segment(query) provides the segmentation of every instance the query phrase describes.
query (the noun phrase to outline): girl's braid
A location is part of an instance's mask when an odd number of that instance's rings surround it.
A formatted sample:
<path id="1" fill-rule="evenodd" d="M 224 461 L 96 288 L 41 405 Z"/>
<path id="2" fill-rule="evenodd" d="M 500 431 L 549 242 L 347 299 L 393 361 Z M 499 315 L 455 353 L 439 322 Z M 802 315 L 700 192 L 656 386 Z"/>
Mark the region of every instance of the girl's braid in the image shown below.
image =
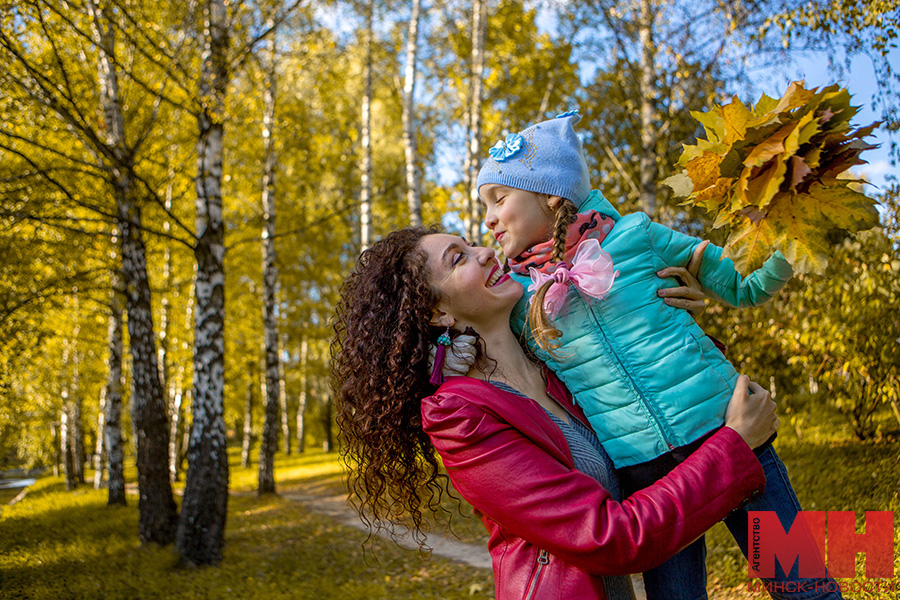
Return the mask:
<path id="1" fill-rule="evenodd" d="M 556 217 L 552 237 L 553 241 L 551 255 L 551 261 L 556 262 L 565 260 L 565 253 L 566 239 L 569 225 L 575 221 L 578 209 L 570 200 L 562 199 L 556 210 Z"/>
<path id="2" fill-rule="evenodd" d="M 527 322 L 536 343 L 553 357 L 559 359 L 563 358 L 555 352 L 559 345 L 558 338 L 561 337 L 561 333 L 550 320 L 543 307 L 544 298 L 553 282 L 547 280 L 537 291 L 531 302 L 527 317 Z M 577 215 L 577 208 L 570 200 L 562 199 L 561 203 L 556 206 L 556 217 L 552 235 L 551 262 L 559 262 L 565 260 L 565 246 L 569 225 L 574 222 Z"/>

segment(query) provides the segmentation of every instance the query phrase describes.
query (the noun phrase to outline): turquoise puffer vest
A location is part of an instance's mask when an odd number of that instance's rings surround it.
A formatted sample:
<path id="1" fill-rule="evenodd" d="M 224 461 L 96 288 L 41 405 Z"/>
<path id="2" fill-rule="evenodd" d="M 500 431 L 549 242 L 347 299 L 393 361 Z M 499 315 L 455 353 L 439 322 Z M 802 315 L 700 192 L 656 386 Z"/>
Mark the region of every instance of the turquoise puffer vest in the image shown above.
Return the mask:
<path id="1" fill-rule="evenodd" d="M 540 350 L 529 336 L 527 341 L 539 358 L 555 371 L 573 394 L 617 468 L 644 463 L 676 447 L 690 443 L 724 423 L 724 413 L 739 374 L 686 311 L 666 305 L 656 294 L 658 289 L 678 285 L 671 279 L 660 279 L 655 272 L 667 266 L 685 266 L 700 239 L 690 237 L 653 222 L 642 212 L 621 217 L 599 191 L 594 190 L 580 210 L 593 210 L 609 215 L 617 222 L 600 246 L 612 256 L 614 268 L 620 271 L 606 299 L 597 300 L 569 288 L 567 305 L 554 321 L 562 334 L 557 360 Z M 698 278 L 707 294 L 736 307 L 754 306 L 769 300 L 792 276 L 792 268 L 778 251 L 761 268 L 743 279 L 730 259 L 722 259 L 722 249 L 710 244 L 705 252 Z M 511 324 L 515 332 L 526 330 L 530 278 L 512 274 L 527 290 L 512 312 Z"/>

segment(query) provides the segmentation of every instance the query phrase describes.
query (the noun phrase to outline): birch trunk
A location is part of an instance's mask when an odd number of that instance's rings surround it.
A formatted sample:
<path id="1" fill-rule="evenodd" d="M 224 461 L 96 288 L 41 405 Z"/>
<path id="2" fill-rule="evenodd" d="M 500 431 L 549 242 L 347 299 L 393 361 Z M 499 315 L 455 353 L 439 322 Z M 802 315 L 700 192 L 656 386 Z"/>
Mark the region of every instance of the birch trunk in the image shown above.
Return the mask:
<path id="1" fill-rule="evenodd" d="M 472 36 L 473 34 L 471 88 L 467 137 L 466 164 L 467 199 L 466 210 L 466 235 L 471 242 L 478 244 L 482 243 L 481 230 L 482 212 L 476 184 L 477 174 L 481 164 L 482 125 L 483 78 L 485 59 L 485 39 L 487 18 L 486 0 L 475 0 L 473 4 L 473 19 Z"/>
<path id="2" fill-rule="evenodd" d="M 57 422 L 50 423 L 51 435 L 53 442 L 54 461 L 53 466 L 53 477 L 60 477 L 60 464 L 62 459 L 60 451 L 60 428 Z"/>
<path id="3" fill-rule="evenodd" d="M 372 83 L 372 57 L 374 0 L 367 0 L 366 9 L 364 72 L 363 71 L 364 89 L 362 104 L 361 143 L 362 147 L 360 206 L 360 240 L 361 252 L 367 251 L 373 240 L 372 211 L 372 182 L 371 117 L 371 106 L 373 90 Z"/>
<path id="4" fill-rule="evenodd" d="M 274 130 L 273 125 L 276 102 L 276 54 L 275 35 L 269 41 L 266 83 L 264 87 L 263 144 L 264 148 L 264 168 L 262 192 L 262 205 L 264 224 L 262 235 L 263 241 L 263 311 L 265 370 L 265 413 L 259 459 L 258 484 L 258 494 L 275 493 L 274 460 L 277 447 L 280 394 L 281 387 L 278 348 L 278 335 L 276 305 L 278 282 L 275 241 L 276 225 L 275 189 L 276 157 L 273 141 Z"/>
<path id="5" fill-rule="evenodd" d="M 194 383 L 192 413 L 193 417 L 182 513 L 178 528 L 177 548 L 186 563 L 197 565 L 218 564 L 222 559 L 228 490 L 228 463 L 224 417 L 224 325 L 225 309 L 224 286 L 224 231 L 221 190 L 223 154 L 223 115 L 228 82 L 228 32 L 225 0 L 207 0 L 203 5 L 204 41 L 199 82 L 200 109 L 198 113 L 199 134 L 197 144 L 198 163 L 196 181 L 196 256 Z"/>
<path id="6" fill-rule="evenodd" d="M 180 473 L 179 446 L 178 444 L 183 412 L 183 394 L 181 389 L 171 389 L 172 404 L 170 414 L 169 458 L 169 473 L 170 481 L 175 482 L 180 481 Z"/>
<path id="7" fill-rule="evenodd" d="M 169 427 L 166 402 L 159 376 L 153 331 L 150 291 L 146 265 L 146 252 L 140 232 L 140 212 L 136 205 L 122 201 L 119 208 L 119 217 L 122 240 L 123 271 L 126 288 L 125 304 L 128 316 L 128 329 L 132 362 L 132 417 L 137 445 L 137 463 L 139 495 L 139 537 L 142 542 L 153 542 L 167 546 L 174 541 L 178 517 L 169 477 L 168 459 Z M 128 192 L 120 187 L 119 192 L 124 198 Z"/>
<path id="8" fill-rule="evenodd" d="M 75 374 L 72 384 L 72 391 L 75 399 L 71 403 L 73 412 L 72 413 L 70 423 L 72 433 L 71 438 L 73 458 L 74 476 L 78 484 L 86 484 L 85 473 L 84 431 L 82 419 L 83 405 L 83 398 L 79 389 L 79 378 L 76 359 L 75 363 L 76 365 Z"/>
<path id="9" fill-rule="evenodd" d="M 252 441 L 252 414 L 254 390 L 254 383 L 252 380 L 248 385 L 246 396 L 243 419 L 241 463 L 242 468 L 248 468 L 250 464 L 250 453 Z"/>
<path id="10" fill-rule="evenodd" d="M 63 459 L 63 463 L 66 485 L 66 489 L 70 491 L 76 489 L 76 481 L 74 469 L 74 458 L 72 450 L 70 417 L 71 413 L 71 409 L 68 396 L 68 392 L 63 390 L 63 407 L 60 414 L 60 442 Z"/>
<path id="11" fill-rule="evenodd" d="M 179 441 L 179 469 L 183 474 L 186 468 L 185 465 L 189 448 L 192 426 L 188 426 L 186 418 Z M 187 413 L 187 407 L 192 406 L 193 391 L 192 386 L 188 386 L 183 391 L 183 410 Z"/>
<path id="12" fill-rule="evenodd" d="M 187 409 L 192 405 L 192 391 L 191 386 L 186 384 L 185 377 L 180 377 L 179 382 L 180 409 L 177 414 L 177 422 L 172 424 L 172 429 L 175 433 L 174 438 L 171 442 L 170 453 L 172 464 L 177 480 L 183 471 L 190 439 L 191 428 L 187 420 Z M 194 296 L 190 293 L 186 299 L 187 304 L 184 316 L 186 328 L 190 328 L 194 321 L 193 307 L 194 303 Z M 193 288 L 195 279 L 191 279 Z M 196 272 L 192 277 L 196 278 Z"/>
<path id="13" fill-rule="evenodd" d="M 641 120 L 641 142 L 642 150 L 640 158 L 640 194 L 641 210 L 652 218 L 656 215 L 657 177 L 656 151 L 657 139 L 655 128 L 657 120 L 656 99 L 656 88 L 655 49 L 653 37 L 654 20 L 656 8 L 652 0 L 640 0 L 639 37 L 641 47 L 640 76 Z"/>
<path id="14" fill-rule="evenodd" d="M 179 481 L 178 455 L 178 433 L 181 415 L 182 395 L 179 385 L 183 379 L 183 365 L 178 367 L 178 382 L 174 381 L 169 359 L 169 349 L 171 345 L 171 330 L 172 318 L 170 314 L 170 304 L 168 295 L 175 286 L 172 253 L 167 243 L 164 247 L 163 267 L 164 289 L 166 290 L 161 299 L 161 330 L 160 353 L 161 381 L 165 395 L 169 420 L 168 458 L 169 478 L 170 482 Z M 169 154 L 170 158 L 165 193 L 165 208 L 167 212 L 172 210 L 173 191 L 175 171 L 171 158 L 177 149 L 172 144 Z M 171 226 L 168 218 L 163 221 L 163 231 L 169 234 Z"/>
<path id="15" fill-rule="evenodd" d="M 323 444 L 323 450 L 328 453 L 334 449 L 333 428 L 333 406 L 331 397 L 327 394 L 321 395 L 322 387 L 317 379 L 316 386 L 317 396 L 322 397 L 324 402 L 323 421 L 325 436 L 325 440 Z"/>
<path id="16" fill-rule="evenodd" d="M 105 434 L 108 462 L 108 505 L 126 505 L 124 471 L 124 449 L 122 439 L 121 421 L 123 377 L 122 368 L 123 344 L 122 336 L 123 316 L 123 297 L 121 287 L 121 276 L 118 270 L 113 271 L 113 283 L 110 298 L 110 313 L 108 329 L 108 377 L 106 389 L 105 424 Z"/>
<path id="17" fill-rule="evenodd" d="M 107 141 L 116 156 L 112 167 L 114 196 L 116 200 L 129 338 L 132 361 L 132 415 L 137 445 L 137 462 L 139 497 L 139 539 L 143 542 L 151 542 L 166 545 L 174 541 L 178 517 L 168 473 L 168 435 L 167 408 L 159 374 L 153 325 L 151 295 L 146 263 L 146 251 L 141 232 L 141 208 L 133 197 L 132 153 L 127 143 L 117 77 L 113 18 L 111 14 L 100 11 L 93 0 L 88 0 L 87 5 L 92 17 L 93 31 L 99 54 L 98 74 L 100 83 L 100 99 L 105 119 Z"/>
<path id="18" fill-rule="evenodd" d="M 105 479 L 104 477 L 106 452 L 105 435 L 106 389 L 102 388 L 100 394 L 100 403 L 97 421 L 97 431 L 93 465 L 95 471 L 93 484 L 95 489 L 102 489 Z"/>
<path id="19" fill-rule="evenodd" d="M 418 34 L 421 6 L 421 0 L 412 0 L 412 9 L 407 38 L 405 76 L 403 94 L 403 107 L 402 116 L 403 138 L 406 166 L 407 200 L 410 225 L 417 226 L 422 225 L 422 212 L 419 180 L 416 165 L 416 124 L 414 99 L 417 70 Z"/>
<path id="20" fill-rule="evenodd" d="M 288 405 L 286 388 L 284 360 L 279 360 L 279 379 L 280 383 L 279 390 L 279 399 L 281 414 L 283 449 L 286 455 L 290 455 L 292 450 L 288 410 Z M 282 338 L 280 349 L 286 348 L 287 344 L 286 338 Z M 282 359 L 284 354 L 281 354 L 282 349 L 279 355 Z"/>
<path id="21" fill-rule="evenodd" d="M 73 368 L 70 370 L 73 361 L 73 350 L 74 340 L 66 339 L 63 344 L 62 359 L 62 375 L 64 379 L 61 395 L 62 400 L 61 425 L 61 447 L 64 458 L 64 468 L 67 490 L 74 490 L 79 482 L 77 464 L 77 437 L 75 413 L 75 399 L 73 391 L 75 387 L 73 381 L 77 379 L 77 369 Z M 76 324 L 73 338 L 77 336 L 79 328 Z"/>
<path id="22" fill-rule="evenodd" d="M 300 370 L 299 393 L 298 405 L 296 421 L 296 429 L 298 453 L 303 453 L 305 450 L 305 444 L 304 440 L 305 432 L 305 411 L 307 403 L 307 385 L 308 379 L 307 374 L 308 352 L 308 342 L 306 338 L 301 341 L 300 360 Z"/>

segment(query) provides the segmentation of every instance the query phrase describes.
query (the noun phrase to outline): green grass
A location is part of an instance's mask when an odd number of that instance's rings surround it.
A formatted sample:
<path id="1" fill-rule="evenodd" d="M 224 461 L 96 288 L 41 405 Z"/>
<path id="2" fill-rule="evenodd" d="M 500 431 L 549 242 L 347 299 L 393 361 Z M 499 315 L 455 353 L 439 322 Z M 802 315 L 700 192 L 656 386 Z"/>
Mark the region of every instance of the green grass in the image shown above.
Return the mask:
<path id="1" fill-rule="evenodd" d="M 84 487 L 69 493 L 60 478 L 41 478 L 22 501 L 4 509 L 0 519 L 0 590 L 4 599 L 132 598 L 237 599 L 371 599 L 420 598 L 424 599 L 487 598 L 494 596 L 490 570 L 467 567 L 435 556 L 426 561 L 419 554 L 375 538 L 363 550 L 364 533 L 307 511 L 300 504 L 278 496 L 257 497 L 252 493 L 240 493 L 230 497 L 224 562 L 218 568 L 178 569 L 172 549 L 137 543 L 137 497 L 129 496 L 129 507 L 107 507 L 105 490 L 95 491 Z M 279 459 L 281 487 L 315 485 L 330 479 L 339 485 L 340 470 L 335 456 L 319 454 Z M 255 469 L 235 469 L 231 472 L 239 491 L 250 491 L 255 485 Z"/>
<path id="2" fill-rule="evenodd" d="M 320 451 L 312 451 L 301 455 L 277 456 L 275 474 L 277 492 L 283 494 L 294 492 L 331 495 L 346 494 L 346 489 L 343 478 L 344 470 L 336 453 L 324 453 Z M 480 520 L 473 517 L 471 505 L 460 499 L 454 490 L 454 497 L 444 494 L 441 498 L 441 506 L 445 512 L 437 515 L 425 514 L 424 530 L 467 543 L 486 546 L 488 539 L 486 531 Z M 257 490 L 257 465 L 245 469 L 232 465 L 230 475 L 230 488 L 233 492 L 244 493 Z"/>
<path id="3" fill-rule="evenodd" d="M 434 557 L 426 561 L 418 554 L 374 537 L 363 549 L 364 533 L 308 511 L 300 504 L 279 496 L 256 497 L 257 466 L 241 469 L 232 452 L 231 489 L 224 561 L 220 567 L 190 570 L 176 569 L 176 557 L 170 547 L 142 546 L 137 541 L 137 497 L 129 495 L 129 507 L 106 507 L 106 490 L 95 491 L 86 486 L 67 493 L 61 478 L 41 477 L 21 502 L 0 511 L 0 597 L 7 599 L 106 598 L 264 599 L 434 599 L 492 598 L 493 584 L 490 572 Z M 800 439 L 786 417 L 776 445 L 806 510 L 892 510 L 900 514 L 900 436 L 889 420 L 885 421 L 881 438 L 862 443 L 853 441 L 839 416 L 824 411 L 801 424 Z M 276 459 L 276 480 L 279 493 L 343 494 L 342 471 L 337 454 L 315 451 Z M 747 563 L 721 523 L 708 534 L 710 591 L 714 599 L 767 598 L 747 591 Z M 452 532 L 464 541 L 481 545 L 487 543 L 483 525 L 471 516 L 471 507 L 445 497 L 443 506 L 453 513 Z M 431 529 L 446 536 L 446 518 L 430 520 Z M 877 595 L 846 593 L 847 600 L 871 600 Z M 125 477 L 134 482 L 135 470 L 130 464 Z M 900 517 L 894 532 L 900 545 Z M 900 556 L 896 572 L 900 579 Z"/>

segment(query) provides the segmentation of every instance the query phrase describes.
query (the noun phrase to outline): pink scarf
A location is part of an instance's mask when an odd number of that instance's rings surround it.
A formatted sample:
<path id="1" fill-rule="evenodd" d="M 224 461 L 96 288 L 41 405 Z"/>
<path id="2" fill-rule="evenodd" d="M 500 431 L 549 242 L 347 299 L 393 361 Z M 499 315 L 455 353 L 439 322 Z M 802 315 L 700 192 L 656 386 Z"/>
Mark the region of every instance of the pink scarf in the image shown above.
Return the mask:
<path id="1" fill-rule="evenodd" d="M 576 219 L 568 228 L 565 245 L 565 260 L 571 265 L 579 244 L 583 241 L 589 239 L 595 239 L 601 244 L 616 222 L 610 217 L 593 210 L 588 212 L 577 214 Z M 551 267 L 551 256 L 553 241 L 552 239 L 527 249 L 518 256 L 508 260 L 511 269 L 514 273 L 525 275 L 529 274 L 529 268 L 533 267 L 544 273 L 552 273 L 556 266 Z"/>

